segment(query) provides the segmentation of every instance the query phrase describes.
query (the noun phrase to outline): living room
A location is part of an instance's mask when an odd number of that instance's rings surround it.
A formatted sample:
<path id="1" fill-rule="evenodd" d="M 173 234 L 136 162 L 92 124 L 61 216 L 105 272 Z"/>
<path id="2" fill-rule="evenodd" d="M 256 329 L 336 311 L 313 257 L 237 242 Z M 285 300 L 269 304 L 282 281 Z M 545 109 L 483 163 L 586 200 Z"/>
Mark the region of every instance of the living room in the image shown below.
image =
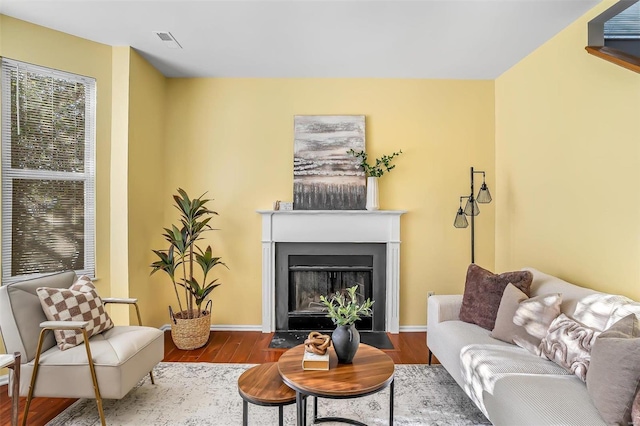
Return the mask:
<path id="1" fill-rule="evenodd" d="M 427 294 L 461 294 L 469 261 L 469 232 L 452 227 L 459 196 L 469 191 L 469 166 L 484 170 L 494 199 L 476 219 L 476 263 L 495 272 L 518 270 L 527 265 L 585 287 L 640 300 L 640 275 L 637 268 L 640 200 L 635 197 L 636 170 L 640 165 L 638 117 L 640 84 L 637 74 L 585 53 L 588 22 L 616 2 L 604 0 L 595 6 L 494 79 L 340 78 L 167 78 L 130 46 L 109 46 L 0 14 L 0 56 L 96 78 L 97 83 L 96 222 L 96 288 L 105 297 L 137 297 L 146 324 L 157 328 L 169 323 L 167 308 L 173 301 L 173 291 L 162 275 L 149 276 L 154 248 L 164 245 L 162 230 L 177 218 L 171 197 L 180 186 L 196 196 L 206 192 L 217 215 L 210 243 L 230 268 L 215 271 L 222 285 L 213 292 L 212 329 L 261 331 L 262 292 L 261 209 L 270 209 L 274 200 L 291 200 L 293 187 L 293 116 L 298 115 L 366 115 L 366 150 L 374 157 L 403 149 L 393 173 L 380 179 L 380 205 L 382 210 L 407 210 L 402 219 L 400 277 L 400 331 L 426 331 Z M 135 316 L 126 309 L 111 308 L 114 323 L 135 323 Z"/>

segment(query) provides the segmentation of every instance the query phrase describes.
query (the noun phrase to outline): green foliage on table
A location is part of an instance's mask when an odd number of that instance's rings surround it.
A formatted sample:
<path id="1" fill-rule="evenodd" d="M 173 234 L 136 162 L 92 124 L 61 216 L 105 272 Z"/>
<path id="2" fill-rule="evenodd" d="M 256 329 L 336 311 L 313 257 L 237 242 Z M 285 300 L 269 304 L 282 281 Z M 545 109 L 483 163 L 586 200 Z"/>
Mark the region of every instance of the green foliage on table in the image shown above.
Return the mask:
<path id="1" fill-rule="evenodd" d="M 356 285 L 347 289 L 346 296 L 341 293 L 337 293 L 329 299 L 324 296 L 320 296 L 320 300 L 324 304 L 328 311 L 327 315 L 333 322 L 337 326 L 349 325 L 353 324 L 362 317 L 368 317 L 372 315 L 372 307 L 375 302 L 368 299 L 361 304 L 358 303 L 356 293 L 358 286 Z"/>
<path id="2" fill-rule="evenodd" d="M 360 165 L 363 169 L 367 177 L 381 177 L 385 172 L 389 172 L 397 166 L 390 163 L 394 158 L 402 154 L 402 149 L 398 152 L 394 152 L 390 155 L 385 155 L 375 160 L 375 164 L 373 166 L 368 164 L 368 154 L 364 151 L 355 152 L 352 148 L 346 152 L 356 157 L 360 160 Z"/>
<path id="3" fill-rule="evenodd" d="M 221 257 L 214 257 L 210 244 L 203 250 L 195 243 L 202 238 L 202 234 L 213 229 L 209 224 L 213 216 L 219 213 L 208 209 L 205 205 L 211 200 L 203 198 L 204 194 L 197 198 L 191 199 L 184 189 L 178 188 L 178 195 L 174 195 L 175 206 L 180 212 L 179 226 L 173 225 L 169 228 L 165 228 L 163 236 L 169 244 L 168 249 L 158 250 L 152 250 L 159 258 L 151 264 L 152 274 L 158 271 L 164 271 L 171 278 L 180 311 L 187 311 L 189 316 L 196 305 L 197 309 L 196 315 L 200 316 L 202 312 L 202 305 L 214 289 L 219 286 L 218 279 L 208 280 L 209 273 L 216 265 L 228 266 L 220 261 Z M 178 287 L 184 288 L 184 294 L 181 298 Z M 195 265 L 199 266 L 200 273 L 196 274 Z M 185 303 L 184 309 L 181 299 L 184 299 Z"/>

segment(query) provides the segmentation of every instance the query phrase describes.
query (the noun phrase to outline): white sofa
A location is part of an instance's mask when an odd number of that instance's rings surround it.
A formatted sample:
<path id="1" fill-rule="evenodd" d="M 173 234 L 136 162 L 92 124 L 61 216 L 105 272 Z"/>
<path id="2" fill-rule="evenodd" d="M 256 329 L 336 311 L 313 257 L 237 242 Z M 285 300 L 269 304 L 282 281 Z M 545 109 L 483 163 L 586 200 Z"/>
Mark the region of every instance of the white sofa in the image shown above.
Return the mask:
<path id="1" fill-rule="evenodd" d="M 428 298 L 428 321 L 427 344 L 430 350 L 490 421 L 496 425 L 606 425 L 591 401 L 585 384 L 577 377 L 551 361 L 538 357 L 519 347 L 490 337 L 490 331 L 473 324 L 460 321 L 459 316 L 463 295 L 436 295 Z M 631 312 L 640 316 L 640 304 L 619 296 L 609 295 L 574 285 L 531 268 L 523 268 L 533 273 L 531 297 L 551 293 L 562 293 L 562 312 L 589 327 L 602 331 Z"/>

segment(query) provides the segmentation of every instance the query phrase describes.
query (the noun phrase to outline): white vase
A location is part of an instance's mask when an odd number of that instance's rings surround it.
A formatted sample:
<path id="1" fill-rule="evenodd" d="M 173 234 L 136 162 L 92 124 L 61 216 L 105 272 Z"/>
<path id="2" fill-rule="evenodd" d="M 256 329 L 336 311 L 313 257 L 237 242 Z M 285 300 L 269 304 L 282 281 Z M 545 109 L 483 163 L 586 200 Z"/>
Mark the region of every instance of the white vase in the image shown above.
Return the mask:
<path id="1" fill-rule="evenodd" d="M 366 205 L 366 209 L 371 211 L 379 209 L 378 188 L 378 177 L 367 177 L 367 188 Z"/>

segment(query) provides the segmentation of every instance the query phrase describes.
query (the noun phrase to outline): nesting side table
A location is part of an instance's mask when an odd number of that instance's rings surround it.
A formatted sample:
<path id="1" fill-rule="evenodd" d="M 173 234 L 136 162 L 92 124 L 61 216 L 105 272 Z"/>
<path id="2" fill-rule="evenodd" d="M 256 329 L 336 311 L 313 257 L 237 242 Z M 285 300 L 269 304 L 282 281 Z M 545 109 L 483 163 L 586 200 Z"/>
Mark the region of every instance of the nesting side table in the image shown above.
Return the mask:
<path id="1" fill-rule="evenodd" d="M 389 425 L 393 425 L 394 387 L 394 377 L 395 367 L 391 358 L 381 350 L 365 344 L 361 344 L 351 364 L 339 364 L 334 350 L 330 348 L 330 369 L 326 371 L 302 370 L 302 359 L 304 351 L 304 345 L 299 345 L 283 353 L 278 361 L 278 369 L 284 383 L 296 391 L 297 426 L 306 426 L 306 399 L 309 395 L 314 397 L 313 416 L 313 423 L 330 422 L 339 422 L 362 426 L 367 426 L 359 421 L 341 417 L 318 417 L 317 406 L 317 398 L 340 399 L 358 398 L 376 393 L 388 387 L 390 388 L 389 397 Z"/>
<path id="2" fill-rule="evenodd" d="M 258 405 L 265 406 L 277 406 L 279 410 L 279 425 L 283 426 L 283 406 L 296 403 L 296 395 L 295 391 L 282 382 L 278 369 L 277 363 L 271 362 L 252 367 L 245 372 L 238 378 L 238 389 L 240 394 L 243 399 L 243 426 L 248 426 L 248 402 Z"/>

